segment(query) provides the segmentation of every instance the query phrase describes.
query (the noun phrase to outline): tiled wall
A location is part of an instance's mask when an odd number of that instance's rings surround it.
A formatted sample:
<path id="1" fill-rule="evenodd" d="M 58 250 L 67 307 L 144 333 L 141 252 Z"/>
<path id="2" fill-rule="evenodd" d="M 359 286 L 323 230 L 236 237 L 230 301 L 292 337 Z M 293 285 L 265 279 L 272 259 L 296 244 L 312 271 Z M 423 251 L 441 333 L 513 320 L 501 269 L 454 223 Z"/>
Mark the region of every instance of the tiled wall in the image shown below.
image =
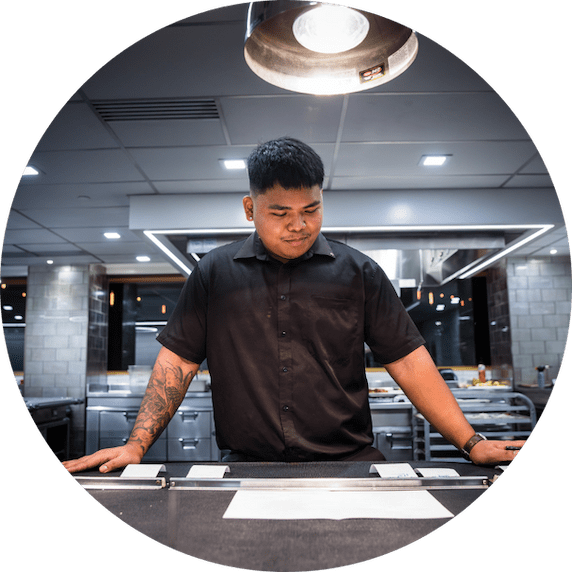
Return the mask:
<path id="1" fill-rule="evenodd" d="M 537 380 L 536 365 L 551 365 L 547 381 L 556 377 L 563 357 L 570 319 L 572 287 L 570 260 L 568 257 L 548 258 L 518 258 L 514 257 L 507 260 L 507 279 L 510 315 L 510 327 L 515 384 L 534 384 Z"/>
<path id="2" fill-rule="evenodd" d="M 93 265 L 89 267 L 89 320 L 88 325 L 86 379 L 87 384 L 94 383 L 107 383 L 108 315 L 108 279 L 104 267 Z"/>
<path id="3" fill-rule="evenodd" d="M 72 406 L 72 433 L 71 453 L 73 457 L 83 453 L 84 445 L 85 405 L 86 385 L 88 376 L 105 374 L 107 358 L 107 328 L 105 282 L 102 267 L 79 266 L 31 266 L 28 272 L 24 364 L 24 397 L 71 397 L 84 399 L 84 404 Z"/>
<path id="4" fill-rule="evenodd" d="M 487 290 L 491 365 L 499 371 L 496 377 L 513 379 L 512 368 L 511 339 L 510 323 L 509 300 L 506 259 L 502 259 L 496 266 L 490 268 L 486 271 L 487 281 Z"/>

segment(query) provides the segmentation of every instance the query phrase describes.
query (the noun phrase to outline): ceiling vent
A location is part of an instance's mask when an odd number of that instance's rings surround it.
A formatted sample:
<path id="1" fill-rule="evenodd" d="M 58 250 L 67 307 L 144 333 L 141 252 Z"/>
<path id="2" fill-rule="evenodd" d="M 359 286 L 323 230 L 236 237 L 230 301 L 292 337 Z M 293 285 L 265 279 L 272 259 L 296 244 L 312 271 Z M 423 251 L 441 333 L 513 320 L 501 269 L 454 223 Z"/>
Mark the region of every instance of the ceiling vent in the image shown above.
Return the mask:
<path id="1" fill-rule="evenodd" d="M 93 102 L 93 107 L 105 122 L 123 121 L 186 120 L 219 119 L 218 109 L 214 99 L 131 99 L 129 100 L 99 100 Z"/>

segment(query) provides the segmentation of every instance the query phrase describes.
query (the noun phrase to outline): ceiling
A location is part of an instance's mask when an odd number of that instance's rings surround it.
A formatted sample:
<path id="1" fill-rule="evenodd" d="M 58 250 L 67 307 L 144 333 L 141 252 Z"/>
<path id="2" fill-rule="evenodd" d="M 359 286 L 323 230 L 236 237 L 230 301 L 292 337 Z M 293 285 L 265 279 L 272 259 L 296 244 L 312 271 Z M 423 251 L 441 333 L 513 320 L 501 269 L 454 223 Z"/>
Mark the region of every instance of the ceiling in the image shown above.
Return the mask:
<path id="1" fill-rule="evenodd" d="M 130 225 L 130 206 L 138 196 L 209 197 L 210 203 L 201 202 L 201 209 L 184 211 L 189 222 L 207 217 L 209 208 L 224 196 L 247 194 L 248 183 L 245 171 L 224 171 L 220 159 L 245 158 L 258 142 L 284 135 L 297 137 L 312 145 L 324 159 L 327 177 L 324 186 L 326 210 L 329 196 L 364 192 L 445 193 L 471 192 L 476 197 L 522 191 L 555 195 L 550 176 L 530 137 L 514 114 L 484 80 L 450 52 L 419 34 L 419 54 L 411 67 L 392 82 L 364 92 L 343 96 L 319 97 L 285 91 L 262 81 L 248 68 L 242 55 L 248 4 L 240 4 L 200 14 L 161 29 L 122 52 L 90 78 L 63 106 L 28 161 L 42 172 L 38 177 L 23 177 L 15 195 L 7 225 L 2 258 L 2 276 L 22 276 L 29 266 L 52 260 L 55 264 L 105 264 L 110 274 L 177 272 L 157 246 Z M 559 225 L 517 250 L 519 255 L 549 256 L 549 249 L 556 248 L 559 254 L 570 254 L 562 217 Z M 452 156 L 444 167 L 428 169 L 418 165 L 422 155 L 439 153 Z M 112 241 L 102 235 L 109 231 L 119 232 L 121 239 Z M 151 262 L 135 263 L 135 256 L 148 255 Z"/>

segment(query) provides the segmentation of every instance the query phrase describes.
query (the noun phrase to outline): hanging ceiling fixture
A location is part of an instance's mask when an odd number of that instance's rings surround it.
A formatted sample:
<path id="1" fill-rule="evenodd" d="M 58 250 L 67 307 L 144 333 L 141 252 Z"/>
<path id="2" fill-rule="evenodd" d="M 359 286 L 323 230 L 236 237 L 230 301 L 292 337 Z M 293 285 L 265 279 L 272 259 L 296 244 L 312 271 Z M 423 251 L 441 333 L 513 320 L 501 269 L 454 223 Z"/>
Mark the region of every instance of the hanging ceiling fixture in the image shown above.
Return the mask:
<path id="1" fill-rule="evenodd" d="M 363 11 L 332 4 L 283 0 L 275 0 L 268 2 L 253 2 L 249 6 L 244 54 L 247 64 L 257 75 L 269 83 L 288 90 L 319 95 L 331 95 L 363 91 L 390 81 L 406 70 L 415 59 L 418 49 L 417 37 L 412 30 L 385 18 Z"/>

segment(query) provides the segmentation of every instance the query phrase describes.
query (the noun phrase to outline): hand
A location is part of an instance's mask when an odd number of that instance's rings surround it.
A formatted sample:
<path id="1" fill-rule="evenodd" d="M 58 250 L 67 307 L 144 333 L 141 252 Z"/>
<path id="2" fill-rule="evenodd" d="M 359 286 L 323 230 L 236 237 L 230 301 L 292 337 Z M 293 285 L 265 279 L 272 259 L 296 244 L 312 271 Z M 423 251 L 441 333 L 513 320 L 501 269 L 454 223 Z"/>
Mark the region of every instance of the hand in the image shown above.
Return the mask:
<path id="1" fill-rule="evenodd" d="M 471 461 L 477 464 L 496 464 L 502 462 L 508 462 L 513 460 L 518 452 L 518 450 L 506 450 L 506 446 L 521 447 L 525 444 L 525 440 L 513 441 L 504 441 L 484 440 L 477 443 L 472 449 L 470 455 Z"/>
<path id="2" fill-rule="evenodd" d="M 129 464 L 140 464 L 142 457 L 140 448 L 132 445 L 127 444 L 123 446 L 113 448 L 103 449 L 93 454 L 76 459 L 63 462 L 64 467 L 71 473 L 82 471 L 94 468 L 99 466 L 99 472 L 106 473 L 124 467 Z"/>

